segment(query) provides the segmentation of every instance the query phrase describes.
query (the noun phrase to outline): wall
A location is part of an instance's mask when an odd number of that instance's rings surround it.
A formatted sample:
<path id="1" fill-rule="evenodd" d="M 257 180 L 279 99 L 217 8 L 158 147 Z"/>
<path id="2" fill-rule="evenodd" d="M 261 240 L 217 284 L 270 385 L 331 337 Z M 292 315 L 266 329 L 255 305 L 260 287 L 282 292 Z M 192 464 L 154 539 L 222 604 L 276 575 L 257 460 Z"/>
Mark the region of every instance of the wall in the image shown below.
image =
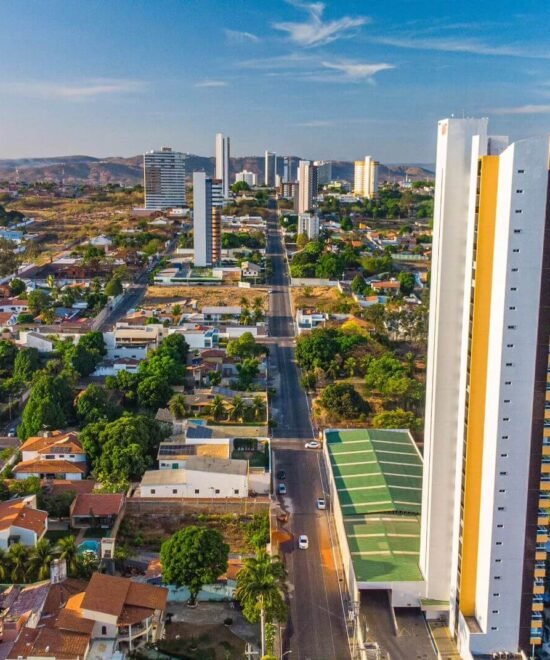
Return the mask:
<path id="1" fill-rule="evenodd" d="M 0 531 L 0 548 L 6 550 L 8 547 L 8 540 L 10 536 L 18 535 L 22 544 L 26 546 L 36 546 L 37 538 L 35 533 L 29 530 L 15 526 L 13 526 L 5 530 Z"/>
<path id="2" fill-rule="evenodd" d="M 233 498 L 213 500 L 209 498 L 201 499 L 151 499 L 134 497 L 127 500 L 126 511 L 129 516 L 136 515 L 157 515 L 179 516 L 191 513 L 218 513 L 222 514 L 233 513 L 244 515 L 250 515 L 270 510 L 270 498 L 266 497 L 244 498 Z"/>

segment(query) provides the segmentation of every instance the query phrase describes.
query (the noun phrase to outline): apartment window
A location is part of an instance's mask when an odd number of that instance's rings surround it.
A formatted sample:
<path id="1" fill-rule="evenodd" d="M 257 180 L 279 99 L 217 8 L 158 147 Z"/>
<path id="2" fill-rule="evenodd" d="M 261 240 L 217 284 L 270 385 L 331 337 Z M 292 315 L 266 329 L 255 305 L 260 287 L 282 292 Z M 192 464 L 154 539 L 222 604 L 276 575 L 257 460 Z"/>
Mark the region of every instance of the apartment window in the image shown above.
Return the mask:
<path id="1" fill-rule="evenodd" d="M 517 172 L 518 174 L 522 174 L 526 171 L 523 169 L 518 169 Z"/>
<path id="2" fill-rule="evenodd" d="M 495 581 L 496 580 L 500 580 L 501 578 L 501 576 L 494 576 Z"/>
<path id="3" fill-rule="evenodd" d="M 220 494 L 220 490 L 219 489 L 215 489 L 215 494 Z"/>
<path id="4" fill-rule="evenodd" d="M 513 383 L 510 381 L 505 381 L 505 385 L 510 385 Z"/>
<path id="5" fill-rule="evenodd" d="M 511 272 L 518 272 L 518 268 L 513 268 L 512 267 Z"/>
<path id="6" fill-rule="evenodd" d="M 513 248 L 513 253 L 518 253 L 521 251 L 517 248 L 515 248 L 514 250 Z"/>
<path id="7" fill-rule="evenodd" d="M 516 192 L 518 194 L 522 194 L 523 192 L 523 190 L 521 189 L 517 189 Z"/>
<path id="8" fill-rule="evenodd" d="M 501 458 L 507 458 L 508 456 L 508 454 L 506 453 L 502 453 L 501 456 Z"/>
<path id="9" fill-rule="evenodd" d="M 194 492 L 195 494 L 199 494 L 200 490 L 199 492 L 199 489 L 195 489 Z"/>
<path id="10" fill-rule="evenodd" d="M 514 306 L 510 306 L 509 309 L 511 311 L 515 311 L 516 309 L 516 307 Z"/>
<path id="11" fill-rule="evenodd" d="M 177 494 L 177 489 L 172 489 L 172 494 Z"/>
<path id="12" fill-rule="evenodd" d="M 498 629 L 498 627 L 493 627 L 495 626 L 491 627 L 492 632 L 493 631 L 497 631 Z"/>
<path id="13" fill-rule="evenodd" d="M 509 362 L 508 364 L 507 362 L 505 366 L 508 367 L 512 367 L 513 365 L 513 363 Z"/>
<path id="14" fill-rule="evenodd" d="M 103 635 L 107 635 L 107 628 L 106 626 L 102 626 L 101 630 L 101 634 Z"/>
<path id="15" fill-rule="evenodd" d="M 510 400 L 504 400 L 504 403 L 510 403 Z"/>
<path id="16" fill-rule="evenodd" d="M 507 474 L 507 472 L 503 471 L 505 472 L 499 472 L 499 475 L 502 476 L 506 476 Z"/>
<path id="17" fill-rule="evenodd" d="M 509 436 L 508 435 L 504 435 L 500 437 L 502 438 L 501 439 L 505 440 L 509 439 Z"/>
<path id="18" fill-rule="evenodd" d="M 513 230 L 514 234 L 519 234 L 523 231 L 520 229 L 515 229 Z"/>
<path id="19" fill-rule="evenodd" d="M 238 495 L 239 493 L 239 489 L 235 489 L 234 492 L 235 495 Z"/>
<path id="20" fill-rule="evenodd" d="M 511 289 L 509 290 L 513 291 L 517 291 L 517 287 L 511 287 Z"/>
<path id="21" fill-rule="evenodd" d="M 501 543 L 503 542 L 499 541 L 497 543 L 496 541 L 496 546 L 500 546 L 503 544 Z"/>
<path id="22" fill-rule="evenodd" d="M 499 612 L 498 610 L 494 610 L 493 609 L 492 614 L 498 614 Z"/>
<path id="23" fill-rule="evenodd" d="M 497 510 L 500 511 L 504 511 L 505 509 L 505 507 L 498 507 Z"/>
<path id="24" fill-rule="evenodd" d="M 156 493 L 156 489 L 151 489 L 151 494 L 155 494 Z"/>
<path id="25" fill-rule="evenodd" d="M 507 348 L 513 348 L 514 346 L 514 344 L 507 344 Z"/>
<path id="26" fill-rule="evenodd" d="M 509 418 L 507 417 L 505 417 L 501 419 L 505 422 L 508 422 L 509 420 Z"/>
<path id="27" fill-rule="evenodd" d="M 517 214 L 521 214 L 522 212 L 522 210 L 520 209 L 516 209 L 515 212 Z"/>
<path id="28" fill-rule="evenodd" d="M 498 593 L 493 593 L 492 596 L 495 597 L 500 597 L 500 594 Z"/>
<path id="29" fill-rule="evenodd" d="M 514 330 L 518 327 L 515 325 L 509 325 L 506 327 L 510 330 Z"/>
<path id="30" fill-rule="evenodd" d="M 504 526 L 503 524 L 499 524 L 498 523 L 497 528 L 503 528 Z"/>
<path id="31" fill-rule="evenodd" d="M 495 563 L 501 563 L 502 561 L 501 559 L 497 559 L 496 558 Z"/>
<path id="32" fill-rule="evenodd" d="M 499 493 L 503 494 L 506 493 L 506 489 L 499 489 Z"/>

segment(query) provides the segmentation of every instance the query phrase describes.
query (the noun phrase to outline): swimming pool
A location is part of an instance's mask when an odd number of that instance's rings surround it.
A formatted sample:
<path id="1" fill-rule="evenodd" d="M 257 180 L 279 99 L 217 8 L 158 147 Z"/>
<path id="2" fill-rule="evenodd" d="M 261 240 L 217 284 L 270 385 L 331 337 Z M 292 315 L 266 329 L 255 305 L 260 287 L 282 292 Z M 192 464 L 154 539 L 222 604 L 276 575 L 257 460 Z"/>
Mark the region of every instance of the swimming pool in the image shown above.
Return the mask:
<path id="1" fill-rule="evenodd" d="M 80 543 L 78 547 L 78 553 L 82 554 L 86 552 L 90 552 L 94 553 L 99 558 L 100 550 L 100 542 L 92 539 L 88 539 Z"/>

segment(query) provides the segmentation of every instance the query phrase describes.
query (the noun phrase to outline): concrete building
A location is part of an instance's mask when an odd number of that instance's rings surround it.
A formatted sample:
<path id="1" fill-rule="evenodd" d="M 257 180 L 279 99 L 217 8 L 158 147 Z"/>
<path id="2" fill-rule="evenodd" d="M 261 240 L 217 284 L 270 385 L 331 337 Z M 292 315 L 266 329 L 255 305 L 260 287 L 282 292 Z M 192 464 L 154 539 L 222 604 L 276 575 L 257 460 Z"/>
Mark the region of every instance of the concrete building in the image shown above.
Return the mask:
<path id="1" fill-rule="evenodd" d="M 210 266 L 219 262 L 221 254 L 221 208 L 213 206 L 213 181 L 203 172 L 193 172 L 193 207 L 194 251 L 194 265 L 201 267 Z"/>
<path id="2" fill-rule="evenodd" d="M 275 187 L 275 181 L 277 166 L 277 156 L 274 152 L 265 151 L 264 160 L 264 185 L 268 187 Z"/>
<path id="3" fill-rule="evenodd" d="M 0 502 L 0 549 L 5 551 L 15 543 L 20 543 L 25 546 L 35 547 L 38 541 L 42 539 L 48 530 L 48 512 L 37 509 L 36 500 L 36 494 Z"/>
<path id="4" fill-rule="evenodd" d="M 320 161 L 314 161 L 314 165 L 317 169 L 317 182 L 319 186 L 327 184 L 332 181 L 332 161 L 318 160 Z"/>
<path id="5" fill-rule="evenodd" d="M 170 147 L 164 147 L 159 151 L 149 151 L 143 157 L 144 170 L 145 208 L 149 210 L 161 210 L 169 208 L 182 207 L 186 205 L 185 190 L 185 158 L 184 154 L 172 151 Z"/>
<path id="6" fill-rule="evenodd" d="M 546 566 L 550 497 L 550 419 L 548 379 L 550 322 L 550 219 L 548 215 L 548 139 L 528 139 L 508 145 L 507 139 L 487 137 L 487 119 L 447 119 L 439 122 L 437 151 L 432 278 L 428 348 L 423 500 L 420 564 L 426 581 L 428 599 L 440 601 L 463 658 L 500 653 L 530 653 L 542 640 L 542 611 Z"/>
<path id="7" fill-rule="evenodd" d="M 257 185 L 257 175 L 253 172 L 247 170 L 243 170 L 237 173 L 235 177 L 235 182 L 242 182 L 246 183 L 249 187 L 253 187 Z"/>
<path id="8" fill-rule="evenodd" d="M 294 159 L 290 156 L 285 156 L 283 159 L 283 172 L 282 183 L 287 183 L 291 182 L 295 180 L 294 173 Z"/>
<path id="9" fill-rule="evenodd" d="M 366 156 L 363 160 L 357 160 L 354 164 L 354 182 L 353 191 L 356 195 L 370 199 L 374 198 L 378 192 L 379 166 L 379 162 L 375 160 L 370 156 Z"/>
<path id="10" fill-rule="evenodd" d="M 306 234 L 309 239 L 316 239 L 319 235 L 319 218 L 316 214 L 308 213 L 300 213 L 298 216 L 298 234 Z"/>
<path id="11" fill-rule="evenodd" d="M 309 212 L 313 207 L 317 192 L 317 169 L 311 162 L 302 160 L 299 164 L 298 172 L 299 184 L 298 182 L 297 205 L 296 209 L 299 214 Z"/>
<path id="12" fill-rule="evenodd" d="M 223 182 L 218 179 L 212 179 L 212 207 L 221 209 L 224 205 L 225 195 L 224 196 Z"/>
<path id="13" fill-rule="evenodd" d="M 230 138 L 225 136 L 221 133 L 216 133 L 215 152 L 215 178 L 222 182 L 222 193 L 224 198 L 229 197 L 230 185 L 229 173 L 230 157 Z"/>

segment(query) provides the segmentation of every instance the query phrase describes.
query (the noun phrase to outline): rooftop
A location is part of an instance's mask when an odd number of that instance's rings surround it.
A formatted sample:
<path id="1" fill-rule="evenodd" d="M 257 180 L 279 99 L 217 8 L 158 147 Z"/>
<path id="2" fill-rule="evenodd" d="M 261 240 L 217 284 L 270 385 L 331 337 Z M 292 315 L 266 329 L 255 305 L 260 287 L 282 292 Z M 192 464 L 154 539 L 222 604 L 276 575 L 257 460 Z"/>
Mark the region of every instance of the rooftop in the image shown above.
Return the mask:
<path id="1" fill-rule="evenodd" d="M 326 431 L 326 438 L 332 471 L 336 486 L 348 544 L 358 582 L 372 582 L 419 581 L 423 579 L 418 564 L 420 537 L 420 522 L 422 471 L 422 459 L 408 430 L 396 430 L 360 429 L 345 431 Z"/>
<path id="2" fill-rule="evenodd" d="M 217 458 L 208 456 L 192 456 L 186 460 L 185 465 L 187 471 L 196 471 L 228 474 L 241 475 L 247 475 L 248 471 L 248 465 L 247 461 L 232 459 Z"/>
<path id="3" fill-rule="evenodd" d="M 86 473 L 86 465 L 82 462 L 76 463 L 65 460 L 42 460 L 38 459 L 34 460 L 23 461 L 17 464 L 13 469 L 13 473 L 30 473 L 37 474 L 46 473 L 51 474 L 82 473 Z"/>
<path id="4" fill-rule="evenodd" d="M 118 515 L 124 503 L 124 494 L 94 493 L 85 493 L 77 495 L 72 507 L 71 515 L 76 516 L 90 516 L 88 515 L 101 516 Z"/>
<path id="5" fill-rule="evenodd" d="M 40 536 L 46 531 L 48 515 L 47 512 L 31 507 L 23 497 L 18 499 L 11 500 L 0 503 L 0 530 L 6 530 L 13 526 L 18 527 L 32 531 Z"/>

